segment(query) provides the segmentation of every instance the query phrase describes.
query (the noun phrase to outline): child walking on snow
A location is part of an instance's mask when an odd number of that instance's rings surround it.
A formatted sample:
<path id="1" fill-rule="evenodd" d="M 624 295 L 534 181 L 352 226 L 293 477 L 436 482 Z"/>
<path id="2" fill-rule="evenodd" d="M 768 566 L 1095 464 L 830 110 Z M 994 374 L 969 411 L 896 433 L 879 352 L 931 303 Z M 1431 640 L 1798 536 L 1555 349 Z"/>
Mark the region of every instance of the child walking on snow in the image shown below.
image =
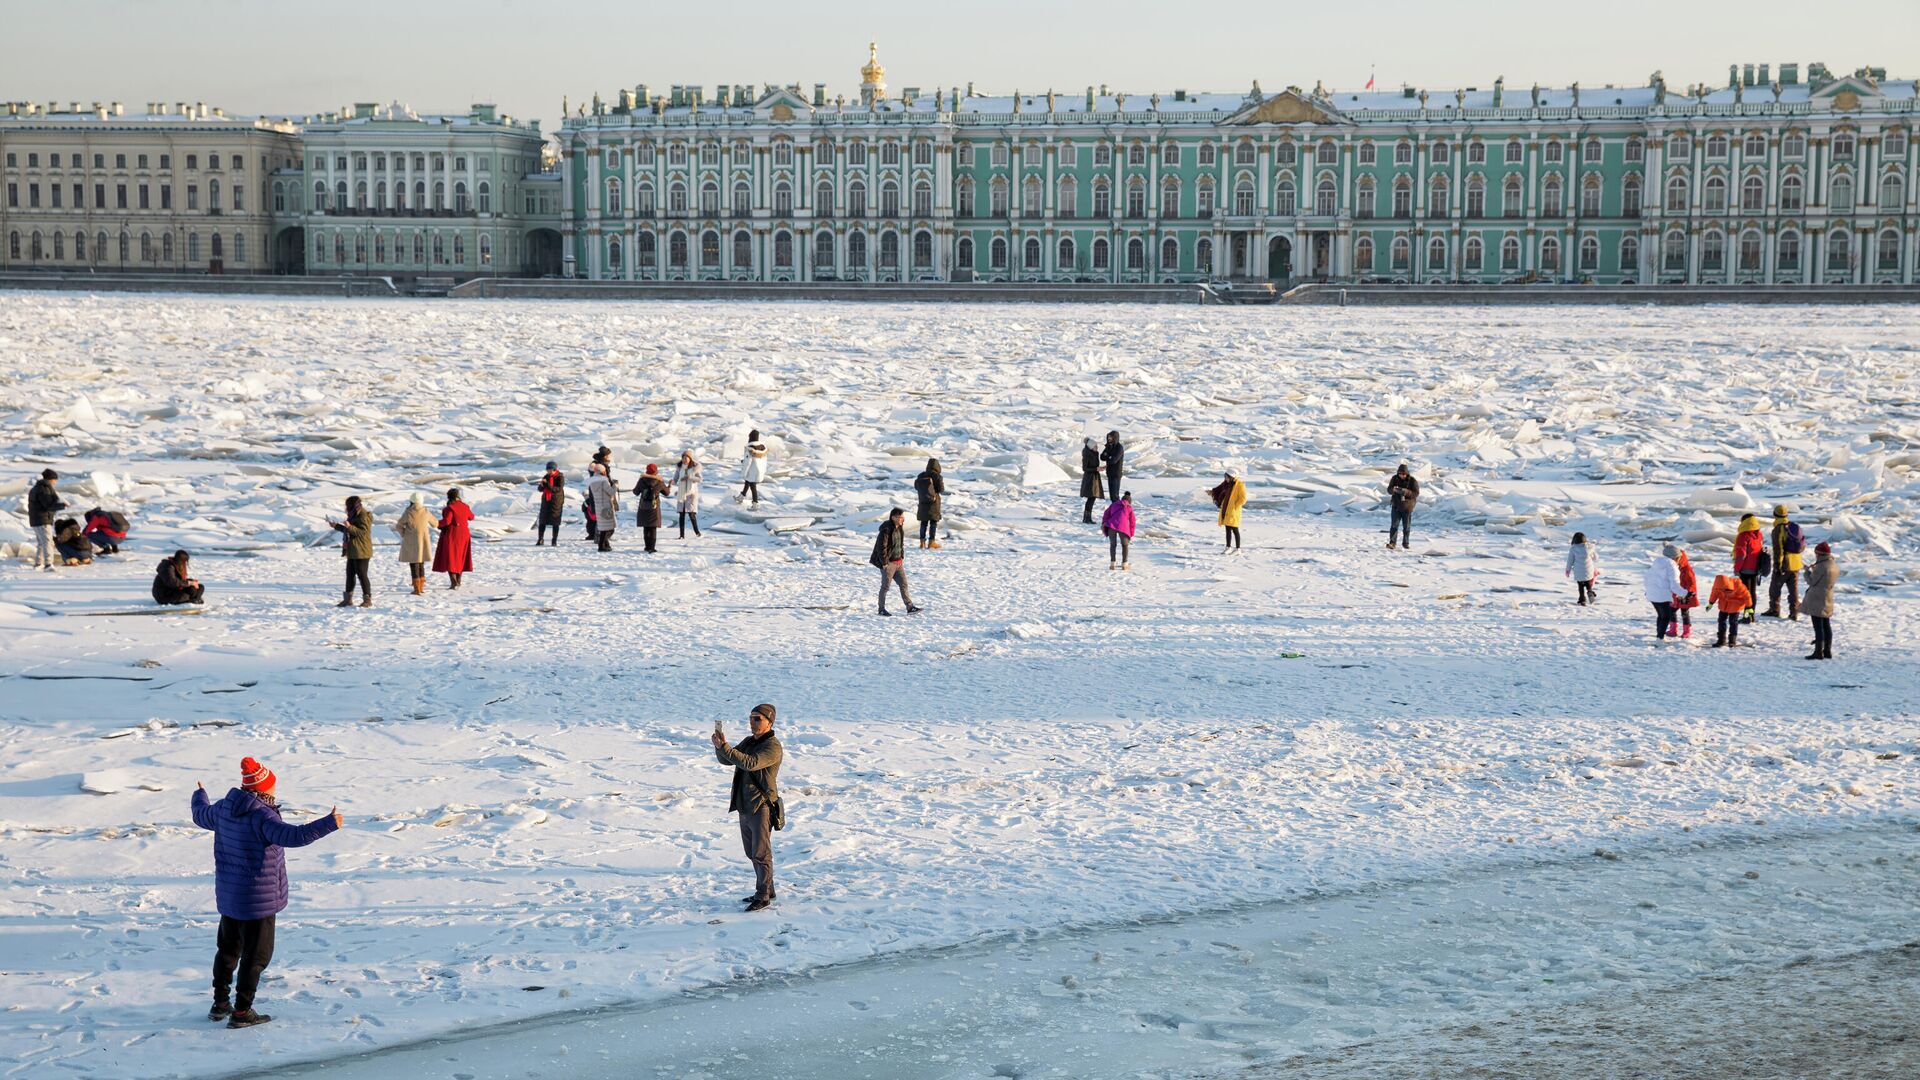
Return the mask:
<path id="1" fill-rule="evenodd" d="M 1577 605 L 1586 606 L 1595 601 L 1594 587 L 1597 580 L 1598 567 L 1597 550 L 1582 532 L 1576 532 L 1572 538 L 1566 565 L 1566 575 L 1575 581 L 1577 586 Z"/>
<path id="2" fill-rule="evenodd" d="M 1685 550 L 1681 549 L 1675 559 L 1680 579 L 1681 587 L 1674 604 L 1679 622 L 1677 629 L 1679 638 L 1691 638 L 1691 609 L 1700 605 L 1697 594 L 1697 577 Z M 1670 627 L 1669 634 L 1673 634 L 1675 628 Z"/>
<path id="3" fill-rule="evenodd" d="M 1130 542 L 1136 531 L 1136 522 L 1130 492 L 1125 492 L 1118 501 L 1110 503 L 1103 515 L 1102 527 L 1109 539 L 1110 569 L 1129 570 Z"/>
<path id="4" fill-rule="evenodd" d="M 1715 577 L 1708 603 L 1718 610 L 1718 635 L 1713 647 L 1737 647 L 1737 637 L 1743 614 L 1752 602 L 1751 593 L 1738 576 L 1733 574 L 1722 574 Z"/>

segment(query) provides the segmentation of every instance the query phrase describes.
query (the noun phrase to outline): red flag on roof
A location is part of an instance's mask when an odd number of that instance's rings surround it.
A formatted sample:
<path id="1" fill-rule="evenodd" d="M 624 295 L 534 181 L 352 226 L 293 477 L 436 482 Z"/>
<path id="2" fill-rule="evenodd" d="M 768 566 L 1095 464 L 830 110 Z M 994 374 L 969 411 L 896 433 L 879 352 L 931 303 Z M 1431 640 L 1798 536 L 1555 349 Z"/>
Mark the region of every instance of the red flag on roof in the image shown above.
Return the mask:
<path id="1" fill-rule="evenodd" d="M 1374 73 L 1370 70 L 1369 80 L 1368 81 L 1365 88 L 1370 91 L 1375 88 L 1375 80 Z"/>

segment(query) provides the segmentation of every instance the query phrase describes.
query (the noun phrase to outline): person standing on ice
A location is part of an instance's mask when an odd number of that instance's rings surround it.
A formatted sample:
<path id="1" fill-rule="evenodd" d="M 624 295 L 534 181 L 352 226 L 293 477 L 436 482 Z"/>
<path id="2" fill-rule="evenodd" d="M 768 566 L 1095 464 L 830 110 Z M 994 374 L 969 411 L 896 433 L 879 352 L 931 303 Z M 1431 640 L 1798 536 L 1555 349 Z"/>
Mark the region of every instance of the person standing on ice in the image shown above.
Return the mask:
<path id="1" fill-rule="evenodd" d="M 1832 631 L 1833 599 L 1839 573 L 1838 564 L 1832 555 L 1830 545 L 1823 541 L 1815 547 L 1815 561 L 1812 566 L 1805 568 L 1806 590 L 1802 609 L 1810 616 L 1814 632 L 1813 651 L 1806 659 L 1832 659 Z"/>
<path id="2" fill-rule="evenodd" d="M 753 507 L 760 501 L 759 485 L 766 477 L 768 448 L 761 440 L 759 431 L 755 429 L 749 433 L 744 456 L 743 485 L 737 500 L 744 500 L 751 494 Z"/>
<path id="3" fill-rule="evenodd" d="M 157 604 L 168 605 L 201 604 L 204 598 L 204 585 L 188 574 L 189 554 L 182 548 L 159 562 L 150 592 Z"/>
<path id="4" fill-rule="evenodd" d="M 1789 595 L 1789 618 L 1797 622 L 1801 613 L 1800 590 L 1800 573 L 1803 568 L 1804 534 L 1800 526 L 1790 520 L 1791 507 L 1783 503 L 1775 506 L 1771 534 L 1772 572 L 1769 585 L 1769 607 L 1764 613 L 1765 617 L 1781 618 L 1780 603 L 1783 586 Z"/>
<path id="5" fill-rule="evenodd" d="M 919 546 L 923 549 L 939 549 L 938 531 L 945 488 L 939 461 L 930 457 L 925 468 L 916 478 L 914 484 L 917 496 L 916 516 L 919 530 Z"/>
<path id="6" fill-rule="evenodd" d="M 1130 542 L 1136 531 L 1136 521 L 1130 492 L 1124 492 L 1119 500 L 1110 503 L 1104 512 L 1101 525 L 1109 540 L 1110 569 L 1129 570 Z"/>
<path id="7" fill-rule="evenodd" d="M 432 535 L 439 523 L 424 506 L 422 496 L 416 492 L 411 495 L 409 505 L 394 526 L 400 537 L 399 560 L 409 567 L 413 595 L 423 595 L 425 590 L 426 564 L 434 558 Z"/>
<path id="8" fill-rule="evenodd" d="M 1217 523 L 1225 529 L 1225 546 L 1222 553 L 1240 550 L 1242 512 L 1247 500 L 1246 485 L 1230 470 L 1225 473 L 1223 481 L 1208 491 L 1209 497 L 1218 509 Z"/>
<path id="9" fill-rule="evenodd" d="M 449 574 L 450 589 L 460 588 L 462 575 L 473 571 L 470 524 L 475 518 L 473 511 L 463 500 L 459 488 L 448 490 L 446 503 L 440 518 L 440 533 L 434 559 L 433 572 Z"/>
<path id="10" fill-rule="evenodd" d="M 687 527 L 690 518 L 696 538 L 701 535 L 698 520 L 702 467 L 690 450 L 683 450 L 669 488 L 677 500 L 679 539 L 685 540 Z"/>
<path id="11" fill-rule="evenodd" d="M 1408 464 L 1402 463 L 1387 484 L 1391 508 L 1389 540 L 1387 545 L 1390 550 L 1394 548 L 1397 534 L 1402 550 L 1410 550 L 1410 530 L 1412 514 L 1418 502 L 1420 491 L 1419 481 L 1411 473 Z"/>
<path id="12" fill-rule="evenodd" d="M 589 526 L 600 552 L 611 551 L 611 539 L 615 530 L 618 508 L 617 490 L 609 477 L 606 466 L 597 462 L 589 466 L 592 477 L 588 485 L 585 503 L 589 514 Z"/>
<path id="13" fill-rule="evenodd" d="M 1093 438 L 1085 437 L 1081 456 L 1082 478 L 1080 492 L 1084 500 L 1083 523 L 1093 523 L 1093 510 L 1096 501 L 1103 496 L 1100 453 Z"/>
<path id="14" fill-rule="evenodd" d="M 1122 490 L 1123 463 L 1125 453 L 1118 430 L 1110 430 L 1106 435 L 1105 444 L 1100 454 L 1100 460 L 1104 463 L 1106 475 L 1106 497 L 1110 500 L 1117 500 Z"/>
<path id="15" fill-rule="evenodd" d="M 258 983 L 273 954 L 276 915 L 288 905 L 288 883 L 283 849 L 308 845 L 340 829 L 344 821 L 337 808 L 306 825 L 286 825 L 277 806 L 275 774 L 250 756 L 241 762 L 241 787 L 232 789 L 219 804 L 211 803 L 203 785 L 198 785 L 190 804 L 192 820 L 199 828 L 214 832 L 215 892 L 220 918 L 213 975 L 214 1002 L 207 1017 L 214 1021 L 226 1020 L 229 1028 L 251 1027 L 272 1020 L 253 1009 Z"/>
<path id="16" fill-rule="evenodd" d="M 1675 604 L 1682 596 L 1680 576 L 1676 559 L 1681 550 L 1673 544 L 1666 544 L 1660 553 L 1654 555 L 1643 575 L 1644 595 L 1656 610 L 1656 641 L 1661 642 L 1671 634 L 1675 620 Z"/>
<path id="17" fill-rule="evenodd" d="M 1574 580 L 1577 586 L 1577 604 L 1585 607 L 1595 601 L 1594 587 L 1598 573 L 1597 550 L 1583 532 L 1576 532 L 1572 538 L 1566 565 L 1566 576 Z"/>
<path id="18" fill-rule="evenodd" d="M 361 607 L 372 607 L 369 567 L 372 556 L 373 543 L 371 538 L 373 519 L 371 512 L 365 509 L 360 495 L 348 496 L 345 508 L 346 521 L 329 521 L 331 527 L 342 534 L 342 555 L 345 560 L 345 587 L 342 601 L 336 607 L 351 607 L 355 581 L 359 582 L 363 597 Z"/>
<path id="19" fill-rule="evenodd" d="M 543 477 L 536 483 L 541 497 L 536 525 L 537 529 L 536 546 L 541 546 L 545 540 L 547 530 L 552 529 L 553 546 L 558 547 L 559 529 L 563 518 L 565 499 L 565 484 L 564 475 L 559 469 L 556 462 L 548 461 Z"/>
<path id="20" fill-rule="evenodd" d="M 597 472 L 606 476 L 610 485 L 614 483 L 611 472 L 611 450 L 603 445 L 598 447 L 593 456 L 589 468 L 590 475 L 589 486 L 591 486 L 591 475 Z M 600 521 L 599 511 L 593 500 L 589 499 L 584 502 L 584 513 L 586 525 L 586 538 L 590 541 L 597 541 Z M 615 523 L 608 517 L 607 531 L 611 533 Z M 613 501 L 617 504 L 617 498 Z"/>
<path id="21" fill-rule="evenodd" d="M 1677 627 L 1670 627 L 1670 633 L 1677 631 L 1679 638 L 1686 639 L 1691 637 L 1691 610 L 1699 605 L 1697 590 L 1697 577 L 1685 549 L 1681 548 L 1674 558 L 1681 586 L 1675 602 L 1676 617 L 1679 621 Z"/>
<path id="22" fill-rule="evenodd" d="M 783 759 L 783 748 L 773 731 L 775 706 L 762 703 L 749 712 L 750 737 L 730 747 L 717 721 L 711 739 L 719 763 L 734 767 L 728 812 L 737 812 L 743 848 L 755 871 L 755 893 L 744 900 L 748 912 L 763 910 L 776 899 L 771 833 L 784 827 L 784 809 L 778 790 L 778 772 Z"/>
<path id="23" fill-rule="evenodd" d="M 645 466 L 644 474 L 634 485 L 633 494 L 637 496 L 636 525 L 643 531 L 644 551 L 648 553 L 656 553 L 657 535 L 661 520 L 661 502 L 669 490 L 669 484 L 660 478 L 657 464 L 650 463 Z"/>
<path id="24" fill-rule="evenodd" d="M 47 467 L 30 490 L 27 501 L 30 524 L 34 530 L 36 543 L 34 569 L 55 570 L 59 561 L 55 552 L 54 537 L 56 515 L 68 505 L 57 494 L 58 473 Z"/>
<path id="25" fill-rule="evenodd" d="M 901 598 L 906 604 L 907 614 L 918 613 L 921 609 L 911 601 L 904 565 L 904 510 L 895 506 L 880 526 L 870 561 L 882 574 L 879 595 L 879 615 L 890 616 L 886 603 L 890 588 L 897 582 Z"/>
<path id="26" fill-rule="evenodd" d="M 1736 574 L 1722 574 L 1715 577 L 1708 602 L 1718 610 L 1718 634 L 1713 647 L 1738 647 L 1737 637 L 1742 615 L 1751 603 L 1751 594 Z"/>
<path id="27" fill-rule="evenodd" d="M 1751 624 L 1754 620 L 1754 599 L 1758 594 L 1758 582 L 1761 575 L 1761 565 L 1765 551 L 1761 527 L 1755 515 L 1749 513 L 1740 518 L 1732 555 L 1734 569 L 1749 592 L 1750 602 L 1743 616 L 1743 622 Z"/>

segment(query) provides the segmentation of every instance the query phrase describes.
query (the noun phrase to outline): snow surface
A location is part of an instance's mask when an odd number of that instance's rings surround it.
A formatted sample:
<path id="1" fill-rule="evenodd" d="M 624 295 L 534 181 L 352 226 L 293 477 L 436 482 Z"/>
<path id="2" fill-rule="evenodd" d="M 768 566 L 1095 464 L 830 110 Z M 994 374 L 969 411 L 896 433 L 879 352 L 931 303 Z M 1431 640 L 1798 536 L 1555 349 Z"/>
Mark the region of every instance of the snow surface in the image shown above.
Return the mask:
<path id="1" fill-rule="evenodd" d="M 1895 308 L 1352 310 L 346 301 L 0 294 L 1 495 L 15 512 L 33 474 L 52 464 L 77 511 L 98 501 L 134 518 L 125 555 L 53 574 L 0 568 L 0 917 L 8 1002 L 0 1026 L 0 1074 L 202 1075 L 400 1043 L 457 1029 L 1019 932 L 1116 925 L 1358 886 L 1735 836 L 1823 833 L 1912 816 L 1920 419 L 1915 315 Z M 288 858 L 294 889 L 262 998 L 271 1033 L 227 1033 L 201 1021 L 212 941 L 211 846 L 185 813 L 196 780 L 222 794 L 247 753 L 276 769 L 292 821 L 341 807 L 348 829 Z M 1652 644 L 1637 574 L 1658 542 L 1685 537 L 1705 582 L 1724 565 L 1735 518 L 1780 499 L 1844 560 L 1833 663 L 1804 663 L 1805 626 L 1763 621 L 1736 653 Z M 708 464 L 700 537 L 645 555 L 626 515 L 612 555 L 593 552 L 572 513 L 561 549 L 532 548 L 533 478 L 549 458 L 567 467 L 577 508 L 586 460 L 604 441 L 623 483 L 688 446 Z M 774 916 L 736 914 L 749 883 L 705 733 L 763 699 L 779 704 L 793 827 L 777 839 L 781 898 Z M 408 495 L 460 485 L 476 508 L 477 569 L 462 590 L 407 596 L 390 526 Z M 949 483 L 942 551 L 907 553 L 921 617 L 874 619 L 871 530 L 933 453 Z M 1111 427 L 1123 431 L 1141 528 L 1131 573 L 1108 573 L 1105 542 L 1078 520 L 1077 446 Z M 341 562 L 327 522 L 357 492 L 377 518 L 376 609 L 335 610 Z M 187 546 L 211 601 L 206 614 L 139 617 L 154 561 Z M 1426 485 L 1412 554 L 1384 550 L 1383 482 L 1406 459 Z M 1221 557 L 1206 489 L 1231 465 L 1249 480 L 1245 553 Z M 1604 571 L 1598 609 L 1576 609 L 1560 568 L 1573 529 L 1596 538 Z M 760 509 L 731 500 L 748 427 L 773 448 Z M 12 556 L 29 537 L 18 512 L 0 519 Z"/>

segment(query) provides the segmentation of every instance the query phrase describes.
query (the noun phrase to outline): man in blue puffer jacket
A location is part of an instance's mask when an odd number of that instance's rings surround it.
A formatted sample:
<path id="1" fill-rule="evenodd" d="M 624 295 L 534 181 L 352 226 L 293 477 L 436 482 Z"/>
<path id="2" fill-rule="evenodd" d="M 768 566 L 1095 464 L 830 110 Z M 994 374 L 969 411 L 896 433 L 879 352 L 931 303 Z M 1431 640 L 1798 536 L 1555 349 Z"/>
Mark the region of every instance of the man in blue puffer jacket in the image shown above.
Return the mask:
<path id="1" fill-rule="evenodd" d="M 275 917 L 288 904 L 288 885 L 283 848 L 305 846 L 339 829 L 344 822 L 336 807 L 329 815 L 301 826 L 284 824 L 275 799 L 276 776 L 249 756 L 242 761 L 242 786 L 231 790 L 219 804 L 212 804 L 202 785 L 192 797 L 191 810 L 195 825 L 214 832 L 215 884 L 220 921 L 213 977 L 214 1001 L 208 1019 L 228 1021 L 228 1028 L 244 1028 L 267 1022 L 272 1018 L 252 1009 L 259 978 L 272 957 Z M 238 972 L 237 992 L 229 993 Z"/>

